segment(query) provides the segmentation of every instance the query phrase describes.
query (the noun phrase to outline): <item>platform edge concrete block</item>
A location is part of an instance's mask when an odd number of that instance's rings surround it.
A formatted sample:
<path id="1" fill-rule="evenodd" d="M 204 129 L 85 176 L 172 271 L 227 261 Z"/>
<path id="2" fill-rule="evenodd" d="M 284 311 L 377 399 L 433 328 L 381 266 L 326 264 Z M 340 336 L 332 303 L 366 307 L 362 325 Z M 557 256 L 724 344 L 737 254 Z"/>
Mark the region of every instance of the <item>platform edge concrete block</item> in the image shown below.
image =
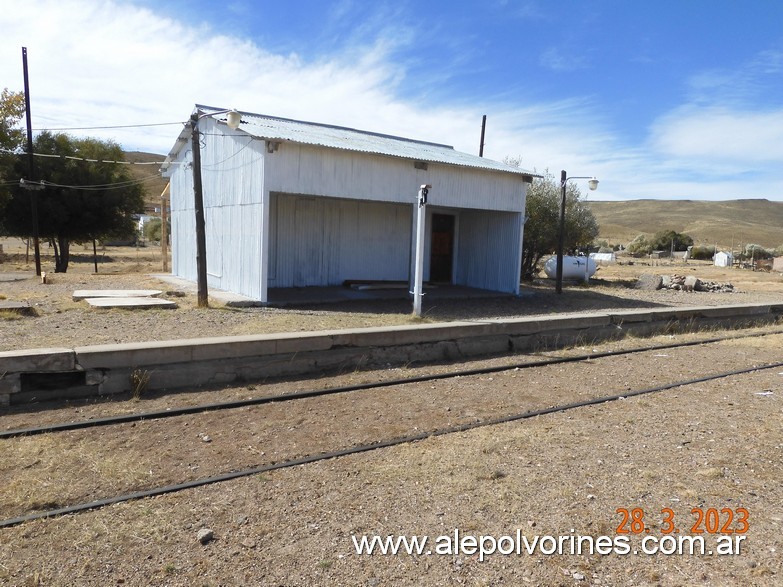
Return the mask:
<path id="1" fill-rule="evenodd" d="M 21 373 L 9 373 L 0 373 L 0 394 L 13 394 L 21 391 Z"/>
<path id="2" fill-rule="evenodd" d="M 7 373 L 35 371 L 67 371 L 75 368 L 75 354 L 72 349 L 60 348 L 41 348 L 35 349 L 0 352 L 0 373 Z"/>

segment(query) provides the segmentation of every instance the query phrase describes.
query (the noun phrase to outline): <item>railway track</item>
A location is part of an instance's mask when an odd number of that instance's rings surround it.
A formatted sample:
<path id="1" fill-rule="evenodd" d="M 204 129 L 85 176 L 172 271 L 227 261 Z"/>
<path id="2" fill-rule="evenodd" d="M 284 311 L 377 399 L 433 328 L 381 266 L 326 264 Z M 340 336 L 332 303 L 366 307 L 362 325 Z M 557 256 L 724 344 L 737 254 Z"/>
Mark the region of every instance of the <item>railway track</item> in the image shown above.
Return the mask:
<path id="1" fill-rule="evenodd" d="M 225 410 L 233 410 L 245 407 L 334 395 L 401 385 L 421 383 L 438 380 L 489 374 L 516 369 L 529 369 L 561 364 L 583 362 L 603 358 L 711 344 L 728 341 L 782 334 L 783 329 L 768 332 L 708 338 L 700 340 L 653 345 L 617 351 L 602 351 L 563 357 L 549 358 L 504 365 L 423 375 L 321 389 L 314 389 L 290 393 L 269 395 L 243 400 L 207 403 L 199 405 L 72 421 L 0 431 L 0 440 L 50 433 L 87 429 L 155 419 L 162 419 Z"/>
<path id="2" fill-rule="evenodd" d="M 417 433 L 363 442 L 336 450 L 314 452 L 294 458 L 286 458 L 257 466 L 241 468 L 228 472 L 137 491 L 122 493 L 108 498 L 83 502 L 26 514 L 0 521 L 0 528 L 13 526 L 34 520 L 82 512 L 127 501 L 172 493 L 267 472 L 370 451 L 439 436 L 610 402 L 618 400 L 765 370 L 783 367 L 783 361 L 703 375 L 699 377 L 616 393 L 602 393 L 586 399 L 502 415 L 474 419 L 456 424 L 431 428 Z M 0 437 L 7 440 L 28 436 L 103 427 L 147 420 L 228 410 L 273 403 L 290 402 L 352 392 L 376 390 L 392 386 L 407 386 L 457 377 L 473 377 L 512 370 L 533 369 L 640 353 L 713 344 L 717 342 L 781 333 L 776 331 L 767 333 L 713 338 L 703 340 L 649 346 L 623 351 L 609 351 L 566 357 L 544 359 L 525 363 L 426 375 L 402 379 L 335 388 L 261 397 L 248 400 L 201 405 L 160 412 L 149 412 L 92 420 L 5 431 Z"/>

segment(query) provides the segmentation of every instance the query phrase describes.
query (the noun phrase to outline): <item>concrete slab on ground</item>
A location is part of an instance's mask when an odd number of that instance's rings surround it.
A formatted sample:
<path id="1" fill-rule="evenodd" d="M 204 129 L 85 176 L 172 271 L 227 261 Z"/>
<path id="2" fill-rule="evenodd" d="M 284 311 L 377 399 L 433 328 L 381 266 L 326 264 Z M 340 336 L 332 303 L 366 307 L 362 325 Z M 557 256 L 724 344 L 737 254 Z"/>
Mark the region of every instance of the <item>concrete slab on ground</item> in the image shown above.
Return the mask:
<path id="1" fill-rule="evenodd" d="M 242 295 L 210 287 L 208 291 L 209 297 L 229 307 L 241 307 L 264 306 L 261 302 Z M 197 294 L 197 283 L 169 274 L 150 274 L 149 276 L 160 280 L 170 284 L 179 290 L 188 293 Z"/>
<path id="2" fill-rule="evenodd" d="M 277 307 L 374 300 L 402 300 L 409 299 L 408 288 L 394 284 L 386 289 L 377 284 L 370 289 L 359 290 L 342 286 L 317 286 L 293 288 L 269 288 L 269 300 L 267 304 L 243 295 L 214 288 L 209 288 L 209 297 L 229 307 L 273 306 Z M 438 299 L 511 297 L 512 294 L 454 285 L 440 284 L 434 286 L 426 285 L 424 301 Z M 150 276 L 175 285 L 182 291 L 195 294 L 197 290 L 196 283 L 168 274 L 154 274 Z"/>
<path id="3" fill-rule="evenodd" d="M 162 308 L 177 308 L 176 302 L 156 298 L 140 297 L 108 297 L 104 298 L 86 298 L 85 301 L 90 305 L 94 307 L 109 308 L 122 308 L 133 309 L 159 307 Z"/>
<path id="4" fill-rule="evenodd" d="M 28 302 L 21 302 L 9 300 L 0 300 L 0 311 L 6 311 L 16 313 L 22 315 L 35 315 L 35 312 Z"/>
<path id="5" fill-rule="evenodd" d="M 126 297 L 130 298 L 145 297 L 154 297 L 160 295 L 163 291 L 150 289 L 136 290 L 126 289 L 120 290 L 106 289 L 104 290 L 75 290 L 72 297 L 74 301 L 90 298 L 117 298 Z"/>
<path id="6" fill-rule="evenodd" d="M 0 282 L 8 282 L 21 281 L 32 278 L 36 277 L 35 272 L 10 272 L 8 273 L 0 272 Z"/>

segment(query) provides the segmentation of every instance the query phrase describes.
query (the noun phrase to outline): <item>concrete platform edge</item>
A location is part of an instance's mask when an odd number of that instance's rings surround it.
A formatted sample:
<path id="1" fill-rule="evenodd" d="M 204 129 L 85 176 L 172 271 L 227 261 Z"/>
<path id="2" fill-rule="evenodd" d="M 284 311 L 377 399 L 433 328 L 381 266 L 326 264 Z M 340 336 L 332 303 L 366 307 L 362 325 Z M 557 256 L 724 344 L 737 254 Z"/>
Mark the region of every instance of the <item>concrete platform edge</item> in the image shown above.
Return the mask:
<path id="1" fill-rule="evenodd" d="M 155 391 L 251 382 L 269 378 L 343 371 L 392 364 L 456 361 L 515 352 L 558 348 L 575 344 L 588 344 L 630 335 L 645 336 L 667 332 L 684 332 L 715 327 L 746 327 L 774 322 L 783 315 L 783 304 L 748 304 L 729 306 L 638 309 L 597 313 L 551 315 L 517 318 L 313 332 L 271 334 L 87 346 L 70 349 L 36 349 L 0 352 L 0 406 L 44 399 L 73 398 L 75 394 L 106 395 L 131 392 L 132 374 L 141 372 L 150 375 L 146 390 Z M 72 374 L 73 383 L 62 386 L 63 374 Z M 53 384 L 46 386 L 47 374 L 51 374 Z M 40 393 L 30 385 L 43 385 Z"/>

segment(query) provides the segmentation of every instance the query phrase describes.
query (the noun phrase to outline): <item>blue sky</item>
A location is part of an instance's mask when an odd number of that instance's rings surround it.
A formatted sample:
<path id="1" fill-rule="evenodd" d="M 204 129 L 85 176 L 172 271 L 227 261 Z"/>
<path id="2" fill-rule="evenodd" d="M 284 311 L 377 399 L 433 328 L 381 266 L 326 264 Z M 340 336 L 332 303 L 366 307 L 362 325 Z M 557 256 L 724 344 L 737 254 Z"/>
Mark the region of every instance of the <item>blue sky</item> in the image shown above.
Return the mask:
<path id="1" fill-rule="evenodd" d="M 67 128 L 185 121 L 196 103 L 340 125 L 450 144 L 463 151 L 477 153 L 482 114 L 488 115 L 485 155 L 495 159 L 518 155 L 524 168 L 598 177 L 602 185 L 590 198 L 620 200 L 641 198 L 688 199 L 783 198 L 783 2 L 716 0 L 486 0 L 482 1 L 238 0 L 233 2 L 120 0 L 99 2 L 86 0 L 0 0 L 0 86 L 21 90 L 21 46 L 28 47 L 34 128 Z M 174 125 L 148 128 L 73 130 L 72 134 L 113 138 L 128 149 L 167 153 L 180 129 Z"/>

